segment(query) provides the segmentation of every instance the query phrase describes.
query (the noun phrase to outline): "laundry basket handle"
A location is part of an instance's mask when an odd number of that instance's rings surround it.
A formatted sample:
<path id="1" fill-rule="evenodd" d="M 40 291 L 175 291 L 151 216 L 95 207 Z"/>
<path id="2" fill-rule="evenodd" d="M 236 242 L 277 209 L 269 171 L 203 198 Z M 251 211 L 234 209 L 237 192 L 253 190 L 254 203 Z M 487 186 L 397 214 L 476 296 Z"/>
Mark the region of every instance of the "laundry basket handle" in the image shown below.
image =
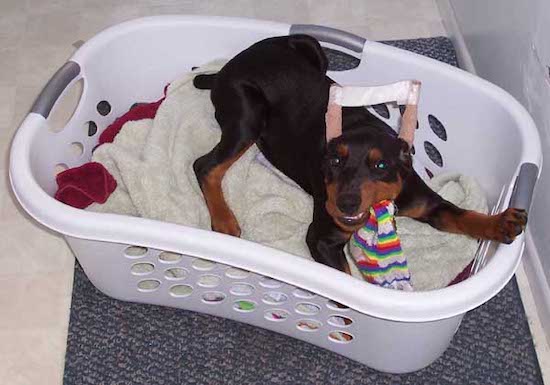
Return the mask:
<path id="1" fill-rule="evenodd" d="M 290 34 L 306 34 L 314 37 L 320 41 L 333 44 L 338 45 L 358 53 L 362 53 L 366 39 L 361 37 L 341 30 L 328 27 L 310 24 L 293 24 L 290 29 Z"/>
<path id="2" fill-rule="evenodd" d="M 510 207 L 526 210 L 528 212 L 530 208 L 535 185 L 538 177 L 538 173 L 539 169 L 537 165 L 532 163 L 523 163 L 515 182 L 510 202 Z"/>
<path id="3" fill-rule="evenodd" d="M 47 118 L 57 100 L 65 89 L 71 82 L 74 79 L 80 74 L 80 67 L 78 63 L 72 61 L 68 61 L 54 74 L 42 90 L 31 108 L 31 112 L 39 114 L 45 118 Z"/>

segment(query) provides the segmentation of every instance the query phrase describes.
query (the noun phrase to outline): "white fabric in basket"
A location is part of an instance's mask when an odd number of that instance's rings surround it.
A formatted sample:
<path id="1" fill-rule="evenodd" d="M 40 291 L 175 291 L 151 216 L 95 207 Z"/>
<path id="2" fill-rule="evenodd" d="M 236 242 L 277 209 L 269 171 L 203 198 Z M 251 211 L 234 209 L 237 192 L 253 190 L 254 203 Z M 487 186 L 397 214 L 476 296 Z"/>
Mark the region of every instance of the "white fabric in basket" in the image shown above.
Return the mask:
<path id="1" fill-rule="evenodd" d="M 220 61 L 202 67 L 191 74 L 186 74 L 169 86 L 166 98 L 160 107 L 155 118 L 126 123 L 112 144 L 103 144 L 94 152 L 92 160 L 103 164 L 117 181 L 118 187 L 104 205 L 94 204 L 88 210 L 138 216 L 210 230 L 210 217 L 192 168 L 193 160 L 211 150 L 219 140 L 220 130 L 214 116 L 214 109 L 209 97 L 209 91 L 196 90 L 191 81 L 197 73 L 217 71 L 224 63 Z M 223 181 L 224 194 L 241 227 L 243 238 L 264 244 L 307 258 L 311 258 L 304 238 L 312 217 L 312 199 L 285 176 L 269 165 L 256 146 L 252 146 L 228 171 Z M 407 256 L 415 290 L 428 290 L 446 286 L 471 260 L 477 248 L 477 242 L 464 236 L 441 233 L 424 224 L 405 218 L 397 218 L 397 224 L 404 251 Z M 487 212 L 487 205 L 482 191 L 471 178 L 455 174 L 435 177 L 429 185 L 447 199 L 462 207 Z"/>

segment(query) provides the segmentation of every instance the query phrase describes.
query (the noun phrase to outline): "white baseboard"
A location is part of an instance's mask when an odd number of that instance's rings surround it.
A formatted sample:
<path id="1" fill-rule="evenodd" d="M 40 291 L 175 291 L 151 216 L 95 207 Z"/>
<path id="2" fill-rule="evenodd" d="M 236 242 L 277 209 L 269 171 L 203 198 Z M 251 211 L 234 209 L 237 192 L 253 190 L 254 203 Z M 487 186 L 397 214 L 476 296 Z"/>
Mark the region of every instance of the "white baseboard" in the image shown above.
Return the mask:
<path id="1" fill-rule="evenodd" d="M 550 285 L 546 278 L 543 267 L 541 263 L 541 258 L 535 245 L 531 234 L 528 230 L 526 236 L 526 243 L 525 252 L 523 258 L 523 264 L 536 307 L 537 313 L 541 321 L 542 327 L 544 330 L 548 344 L 550 345 Z"/>
<path id="2" fill-rule="evenodd" d="M 442 19 L 443 24 L 447 32 L 447 34 L 453 43 L 457 56 L 458 61 L 460 68 L 472 73 L 476 73 L 475 67 L 471 56 L 467 48 L 464 38 L 456 20 L 455 13 L 450 0 L 436 0 Z"/>

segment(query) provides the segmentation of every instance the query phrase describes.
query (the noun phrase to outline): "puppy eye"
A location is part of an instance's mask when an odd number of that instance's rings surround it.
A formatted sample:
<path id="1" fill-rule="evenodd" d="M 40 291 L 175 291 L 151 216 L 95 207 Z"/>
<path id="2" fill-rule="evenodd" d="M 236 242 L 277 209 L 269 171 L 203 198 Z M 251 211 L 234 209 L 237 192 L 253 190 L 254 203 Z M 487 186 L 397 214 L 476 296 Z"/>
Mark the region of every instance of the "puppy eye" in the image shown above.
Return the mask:
<path id="1" fill-rule="evenodd" d="M 341 163 L 341 159 L 338 157 L 334 157 L 329 159 L 329 164 L 334 167 L 336 167 L 340 165 Z"/>
<path id="2" fill-rule="evenodd" d="M 380 160 L 376 162 L 374 166 L 376 169 L 380 169 L 381 170 L 387 169 L 387 164 L 384 160 Z"/>

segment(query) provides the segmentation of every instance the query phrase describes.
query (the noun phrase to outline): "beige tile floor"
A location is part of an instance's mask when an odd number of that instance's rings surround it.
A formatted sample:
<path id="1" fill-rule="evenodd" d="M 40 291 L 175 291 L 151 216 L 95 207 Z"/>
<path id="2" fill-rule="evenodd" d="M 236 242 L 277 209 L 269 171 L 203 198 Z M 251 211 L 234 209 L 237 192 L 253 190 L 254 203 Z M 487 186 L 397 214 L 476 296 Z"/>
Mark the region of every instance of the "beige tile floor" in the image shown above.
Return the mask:
<path id="1" fill-rule="evenodd" d="M 0 0 L 0 155 L 0 229 L 2 248 L 0 255 L 0 374 L 0 382 L 8 385 L 29 384 L 61 384 L 72 286 L 74 258 L 63 240 L 30 220 L 14 202 L 7 180 L 8 147 L 14 132 L 41 88 L 53 73 L 74 51 L 73 43 L 78 40 L 87 40 L 105 27 L 136 17 L 163 14 L 205 14 L 250 17 L 294 23 L 317 23 L 347 30 L 371 39 L 392 39 L 437 36 L 445 34 L 434 0 L 231 0 L 105 0 L 99 1 L 77 0 Z M 532 322 L 536 326 L 536 317 L 530 317 Z"/>

